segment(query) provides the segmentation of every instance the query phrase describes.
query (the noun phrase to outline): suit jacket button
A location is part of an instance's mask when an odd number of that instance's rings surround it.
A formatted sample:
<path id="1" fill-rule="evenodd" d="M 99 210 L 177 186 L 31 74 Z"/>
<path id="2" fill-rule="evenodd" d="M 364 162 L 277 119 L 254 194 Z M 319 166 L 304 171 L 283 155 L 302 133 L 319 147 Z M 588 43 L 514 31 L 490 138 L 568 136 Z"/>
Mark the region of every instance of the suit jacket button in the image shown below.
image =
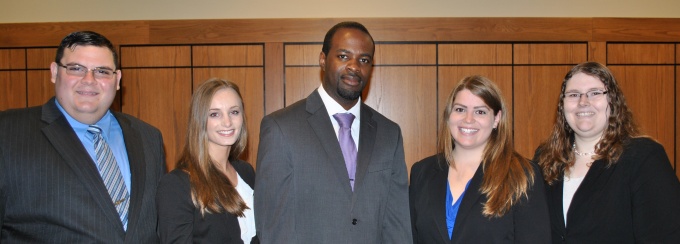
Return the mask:
<path id="1" fill-rule="evenodd" d="M 357 223 L 357 219 L 353 219 L 352 222 L 353 225 L 356 225 Z"/>

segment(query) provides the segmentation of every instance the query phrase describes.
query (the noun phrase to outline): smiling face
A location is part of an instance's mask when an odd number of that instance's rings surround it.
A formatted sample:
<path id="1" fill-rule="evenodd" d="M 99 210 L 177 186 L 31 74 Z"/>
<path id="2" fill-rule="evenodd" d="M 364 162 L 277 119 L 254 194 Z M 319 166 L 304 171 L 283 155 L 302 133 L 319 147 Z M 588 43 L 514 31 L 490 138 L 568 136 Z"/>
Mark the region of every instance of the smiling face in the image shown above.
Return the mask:
<path id="1" fill-rule="evenodd" d="M 56 98 L 60 104 L 68 114 L 80 122 L 86 124 L 93 124 L 100 120 L 108 110 L 114 99 L 116 92 L 120 87 L 121 72 L 119 69 L 113 78 L 102 78 L 94 79 L 92 71 L 88 71 L 83 77 L 66 74 L 65 68 L 61 67 L 56 63 L 52 61 L 51 68 L 51 80 L 55 85 Z M 103 47 L 79 45 L 74 48 L 68 48 L 64 50 L 63 56 L 60 61 L 62 65 L 78 65 L 88 68 L 86 69 L 100 68 L 115 70 L 113 54 L 108 48 Z"/>
<path id="2" fill-rule="evenodd" d="M 359 30 L 351 28 L 341 28 L 333 35 L 330 48 L 327 56 L 321 51 L 318 63 L 324 72 L 323 80 L 322 84 L 325 91 L 336 101 L 346 109 L 351 108 L 358 100 L 372 73 L 373 64 L 374 45 L 371 37 L 367 34 Z"/>
<path id="3" fill-rule="evenodd" d="M 215 153 L 229 153 L 231 147 L 239 138 L 243 124 L 243 109 L 242 102 L 236 91 L 230 88 L 225 88 L 217 91 L 212 98 L 209 111 L 208 109 L 206 130 L 209 142 L 208 146 L 211 155 Z"/>
<path id="4" fill-rule="evenodd" d="M 582 95 L 579 99 L 574 101 L 564 100 L 564 115 L 567 122 L 571 128 L 575 133 L 575 135 L 584 138 L 600 138 L 606 128 L 610 114 L 608 103 L 608 97 L 605 95 L 592 99 L 587 98 L 586 95 Z M 606 91 L 605 84 L 596 77 L 583 73 L 577 73 L 568 80 L 565 87 L 565 93 L 585 93 L 591 91 Z"/>
<path id="5" fill-rule="evenodd" d="M 494 111 L 479 97 L 475 95 L 468 89 L 463 89 L 457 94 L 453 104 L 452 110 L 448 119 L 448 123 L 449 129 L 454 140 L 455 149 L 479 149 L 483 150 L 488 141 L 493 129 L 497 127 L 502 115 L 501 110 L 494 116 Z"/>

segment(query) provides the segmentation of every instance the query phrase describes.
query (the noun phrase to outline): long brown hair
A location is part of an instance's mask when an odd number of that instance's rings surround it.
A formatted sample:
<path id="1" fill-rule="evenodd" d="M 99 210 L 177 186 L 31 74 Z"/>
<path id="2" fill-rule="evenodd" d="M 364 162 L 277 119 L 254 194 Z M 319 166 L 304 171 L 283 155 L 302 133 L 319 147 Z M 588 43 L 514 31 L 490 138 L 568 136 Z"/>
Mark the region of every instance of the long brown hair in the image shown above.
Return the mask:
<path id="1" fill-rule="evenodd" d="M 215 78 L 211 78 L 206 81 L 193 93 L 190 108 L 186 141 L 176 167 L 188 173 L 190 180 L 193 202 L 204 216 L 206 212 L 215 213 L 220 213 L 225 210 L 230 213 L 239 216 L 243 216 L 243 211 L 248 207 L 228 179 L 213 163 L 208 150 L 207 121 L 212 98 L 217 91 L 224 89 L 233 89 L 238 95 L 243 109 L 243 100 L 237 85 L 229 81 Z M 247 134 L 245 113 L 242 112 L 243 120 L 241 131 L 236 142 L 231 146 L 228 161 L 236 160 L 244 150 L 246 145 Z"/>
<path id="2" fill-rule="evenodd" d="M 448 120 L 451 114 L 454 102 L 459 92 L 466 89 L 484 101 L 493 111 L 494 115 L 503 112 L 498 125 L 492 132 L 485 147 L 482 160 L 482 168 L 485 172 L 480 190 L 487 197 L 487 201 L 484 205 L 483 214 L 488 217 L 501 217 L 510 210 L 512 206 L 519 202 L 522 197 L 527 197 L 527 191 L 533 184 L 534 173 L 530 162 L 515 151 L 512 142 L 512 131 L 509 124 L 508 113 L 499 88 L 490 80 L 485 77 L 476 75 L 464 78 L 452 91 L 447 101 L 440 125 L 438 149 L 439 153 L 443 154 L 449 165 L 453 165 L 453 151 L 455 147 L 454 140 L 448 125 Z"/>
<path id="3" fill-rule="evenodd" d="M 558 103 L 556 119 L 550 137 L 539 146 L 538 164 L 541 166 L 546 183 L 551 185 L 558 179 L 559 175 L 574 165 L 575 158 L 572 146 L 574 142 L 574 132 L 567 122 L 564 113 L 564 94 L 567 82 L 576 74 L 581 73 L 597 78 L 605 85 L 610 113 L 608 124 L 603 133 L 602 137 L 595 147 L 596 154 L 592 159 L 597 160 L 602 159 L 606 161 L 608 167 L 616 163 L 623 150 L 625 143 L 631 138 L 640 136 L 639 130 L 627 105 L 623 94 L 610 70 L 602 64 L 595 62 L 586 62 L 575 66 L 567 73 L 563 81 Z"/>

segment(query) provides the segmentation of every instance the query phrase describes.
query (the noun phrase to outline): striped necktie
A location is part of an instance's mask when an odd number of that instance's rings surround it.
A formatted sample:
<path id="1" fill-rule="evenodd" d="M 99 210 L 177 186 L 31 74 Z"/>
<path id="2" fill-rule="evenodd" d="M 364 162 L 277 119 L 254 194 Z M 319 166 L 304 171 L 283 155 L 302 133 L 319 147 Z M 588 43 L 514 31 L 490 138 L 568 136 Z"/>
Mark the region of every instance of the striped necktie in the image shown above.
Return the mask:
<path id="1" fill-rule="evenodd" d="M 101 132 L 102 132 L 101 128 L 95 125 L 90 125 L 88 129 L 89 133 L 93 134 L 95 151 L 97 160 L 97 166 L 100 174 L 104 182 L 108 192 L 123 224 L 123 226 L 126 226 L 128 219 L 129 198 L 129 194 L 126 188 L 122 175 L 115 158 L 108 144 L 102 136 Z"/>

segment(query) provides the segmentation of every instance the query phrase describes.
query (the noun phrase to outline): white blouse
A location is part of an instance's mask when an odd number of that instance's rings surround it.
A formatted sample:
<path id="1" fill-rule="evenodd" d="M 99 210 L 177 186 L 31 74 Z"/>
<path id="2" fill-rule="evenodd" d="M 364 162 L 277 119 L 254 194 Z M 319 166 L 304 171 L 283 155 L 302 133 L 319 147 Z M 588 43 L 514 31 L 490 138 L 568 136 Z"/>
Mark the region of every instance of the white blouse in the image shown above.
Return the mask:
<path id="1" fill-rule="evenodd" d="M 241 197 L 249 208 L 244 211 L 244 217 L 238 217 L 238 220 L 241 231 L 241 239 L 246 243 L 250 243 L 251 239 L 256 235 L 255 225 L 255 221 L 253 209 L 253 189 L 237 174 L 238 178 L 238 182 L 235 188 Z"/>
<path id="2" fill-rule="evenodd" d="M 579 186 L 582 182 L 584 178 L 585 177 L 574 178 L 570 178 L 566 176 L 564 176 L 563 195 L 563 210 L 565 226 L 566 228 L 567 222 L 567 213 L 574 195 Z"/>

